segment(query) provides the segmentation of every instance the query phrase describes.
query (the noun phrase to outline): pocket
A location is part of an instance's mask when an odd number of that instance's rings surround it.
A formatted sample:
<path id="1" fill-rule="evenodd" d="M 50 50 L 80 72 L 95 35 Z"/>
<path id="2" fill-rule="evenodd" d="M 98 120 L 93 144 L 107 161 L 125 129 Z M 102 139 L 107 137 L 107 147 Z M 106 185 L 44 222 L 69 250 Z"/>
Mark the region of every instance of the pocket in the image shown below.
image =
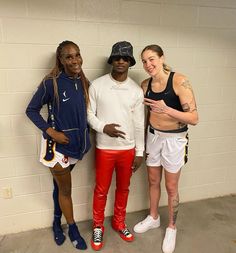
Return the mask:
<path id="1" fill-rule="evenodd" d="M 89 128 L 88 128 L 84 129 L 84 130 L 80 132 L 80 141 L 81 139 L 80 146 L 80 152 L 83 154 L 87 153 L 91 146 L 89 132 Z"/>
<path id="2" fill-rule="evenodd" d="M 185 137 L 177 137 L 176 140 L 176 145 L 181 149 L 187 146 L 188 146 L 188 140 L 187 136 Z"/>
<path id="3" fill-rule="evenodd" d="M 189 142 L 188 135 L 187 133 L 185 137 L 180 137 L 176 138 L 176 144 L 178 148 L 179 152 L 182 152 L 184 159 L 184 163 L 186 164 L 188 160 L 188 144 Z"/>
<path id="4" fill-rule="evenodd" d="M 67 150 L 74 153 L 78 153 L 80 149 L 80 141 L 79 128 L 78 130 L 68 131 L 69 132 L 64 132 L 67 137 L 69 138 L 69 143 L 65 145 L 64 145 Z"/>

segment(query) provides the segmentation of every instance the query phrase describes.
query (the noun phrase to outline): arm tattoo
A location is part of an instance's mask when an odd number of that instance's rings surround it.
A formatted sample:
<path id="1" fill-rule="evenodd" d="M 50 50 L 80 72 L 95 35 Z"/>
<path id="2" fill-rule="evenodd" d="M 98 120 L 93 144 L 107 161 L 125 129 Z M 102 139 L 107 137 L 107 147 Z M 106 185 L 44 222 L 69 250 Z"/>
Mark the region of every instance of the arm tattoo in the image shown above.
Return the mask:
<path id="1" fill-rule="evenodd" d="M 179 122 L 178 123 L 178 129 L 184 128 L 186 125 L 185 123 Z"/>
<path id="2" fill-rule="evenodd" d="M 190 89 L 192 92 L 192 88 L 190 83 L 188 79 L 187 79 L 183 80 L 183 82 L 181 83 L 181 87 L 182 86 L 187 89 Z"/>
<path id="3" fill-rule="evenodd" d="M 189 112 L 190 111 L 190 107 L 188 103 L 184 103 L 186 104 L 182 104 L 182 108 L 184 112 Z"/>
<path id="4" fill-rule="evenodd" d="M 183 104 L 182 103 L 182 108 L 184 112 L 192 112 L 197 111 L 197 108 L 195 102 L 194 104 L 192 109 L 191 109 L 189 104 L 187 103 Z"/>
<path id="5" fill-rule="evenodd" d="M 197 111 L 197 107 L 195 101 L 194 100 L 194 96 L 188 105 L 188 103 L 186 103 L 181 105 L 184 112 L 190 112 Z"/>

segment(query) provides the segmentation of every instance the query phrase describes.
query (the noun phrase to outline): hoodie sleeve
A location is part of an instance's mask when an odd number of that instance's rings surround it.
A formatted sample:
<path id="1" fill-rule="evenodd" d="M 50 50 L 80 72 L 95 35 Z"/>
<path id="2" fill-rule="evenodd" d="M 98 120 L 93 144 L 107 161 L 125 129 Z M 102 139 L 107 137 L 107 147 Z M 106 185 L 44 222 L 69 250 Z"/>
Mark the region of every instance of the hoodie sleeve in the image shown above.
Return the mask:
<path id="1" fill-rule="evenodd" d="M 31 100 L 26 109 L 26 114 L 33 123 L 40 129 L 44 132 L 50 127 L 51 127 L 43 118 L 40 113 L 41 108 L 42 110 L 43 105 L 48 103 L 51 101 L 51 97 L 49 92 L 48 89 L 48 85 L 46 85 L 46 82 L 44 82 L 40 84 L 37 90 L 33 96 Z"/>

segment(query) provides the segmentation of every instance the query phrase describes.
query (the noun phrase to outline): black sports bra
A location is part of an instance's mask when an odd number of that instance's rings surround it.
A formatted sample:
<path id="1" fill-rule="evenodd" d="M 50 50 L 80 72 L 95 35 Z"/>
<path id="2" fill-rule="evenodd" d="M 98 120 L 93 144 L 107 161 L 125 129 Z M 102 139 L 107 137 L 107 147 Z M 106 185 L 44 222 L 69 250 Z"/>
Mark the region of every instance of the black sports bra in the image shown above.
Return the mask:
<path id="1" fill-rule="evenodd" d="M 161 92 L 153 92 L 151 87 L 152 79 L 153 78 L 150 78 L 147 90 L 145 94 L 145 97 L 148 98 L 155 100 L 164 100 L 164 101 L 166 104 L 168 106 L 179 111 L 183 111 L 179 98 L 175 93 L 174 89 L 173 88 L 173 77 L 175 72 L 171 72 L 169 76 L 165 90 Z"/>

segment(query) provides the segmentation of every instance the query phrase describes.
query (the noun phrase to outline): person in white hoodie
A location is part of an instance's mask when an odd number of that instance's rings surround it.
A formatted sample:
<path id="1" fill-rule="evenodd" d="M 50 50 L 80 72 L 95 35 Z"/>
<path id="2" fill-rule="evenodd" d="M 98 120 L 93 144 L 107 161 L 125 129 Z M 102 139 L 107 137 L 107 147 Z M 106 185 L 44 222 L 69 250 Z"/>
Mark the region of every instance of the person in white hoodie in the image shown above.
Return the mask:
<path id="1" fill-rule="evenodd" d="M 130 179 L 132 174 L 141 166 L 144 149 L 144 116 L 143 93 L 141 87 L 130 78 L 128 76 L 128 68 L 136 64 L 133 54 L 133 47 L 128 41 L 121 41 L 113 45 L 111 54 L 107 62 L 112 65 L 111 73 L 102 76 L 92 82 L 89 89 L 90 106 L 88 108 L 88 121 L 90 125 L 96 132 L 96 147 L 95 156 L 96 178 L 93 201 L 93 235 L 91 241 L 91 245 L 94 250 L 99 250 L 103 247 L 104 221 L 104 214 L 108 192 L 110 187 L 113 171 L 116 170 L 116 187 L 114 209 L 114 215 L 112 219 L 112 228 L 117 231 L 122 239 L 129 242 L 133 241 L 134 237 L 128 229 L 125 223 L 126 209 L 129 191 Z"/>

